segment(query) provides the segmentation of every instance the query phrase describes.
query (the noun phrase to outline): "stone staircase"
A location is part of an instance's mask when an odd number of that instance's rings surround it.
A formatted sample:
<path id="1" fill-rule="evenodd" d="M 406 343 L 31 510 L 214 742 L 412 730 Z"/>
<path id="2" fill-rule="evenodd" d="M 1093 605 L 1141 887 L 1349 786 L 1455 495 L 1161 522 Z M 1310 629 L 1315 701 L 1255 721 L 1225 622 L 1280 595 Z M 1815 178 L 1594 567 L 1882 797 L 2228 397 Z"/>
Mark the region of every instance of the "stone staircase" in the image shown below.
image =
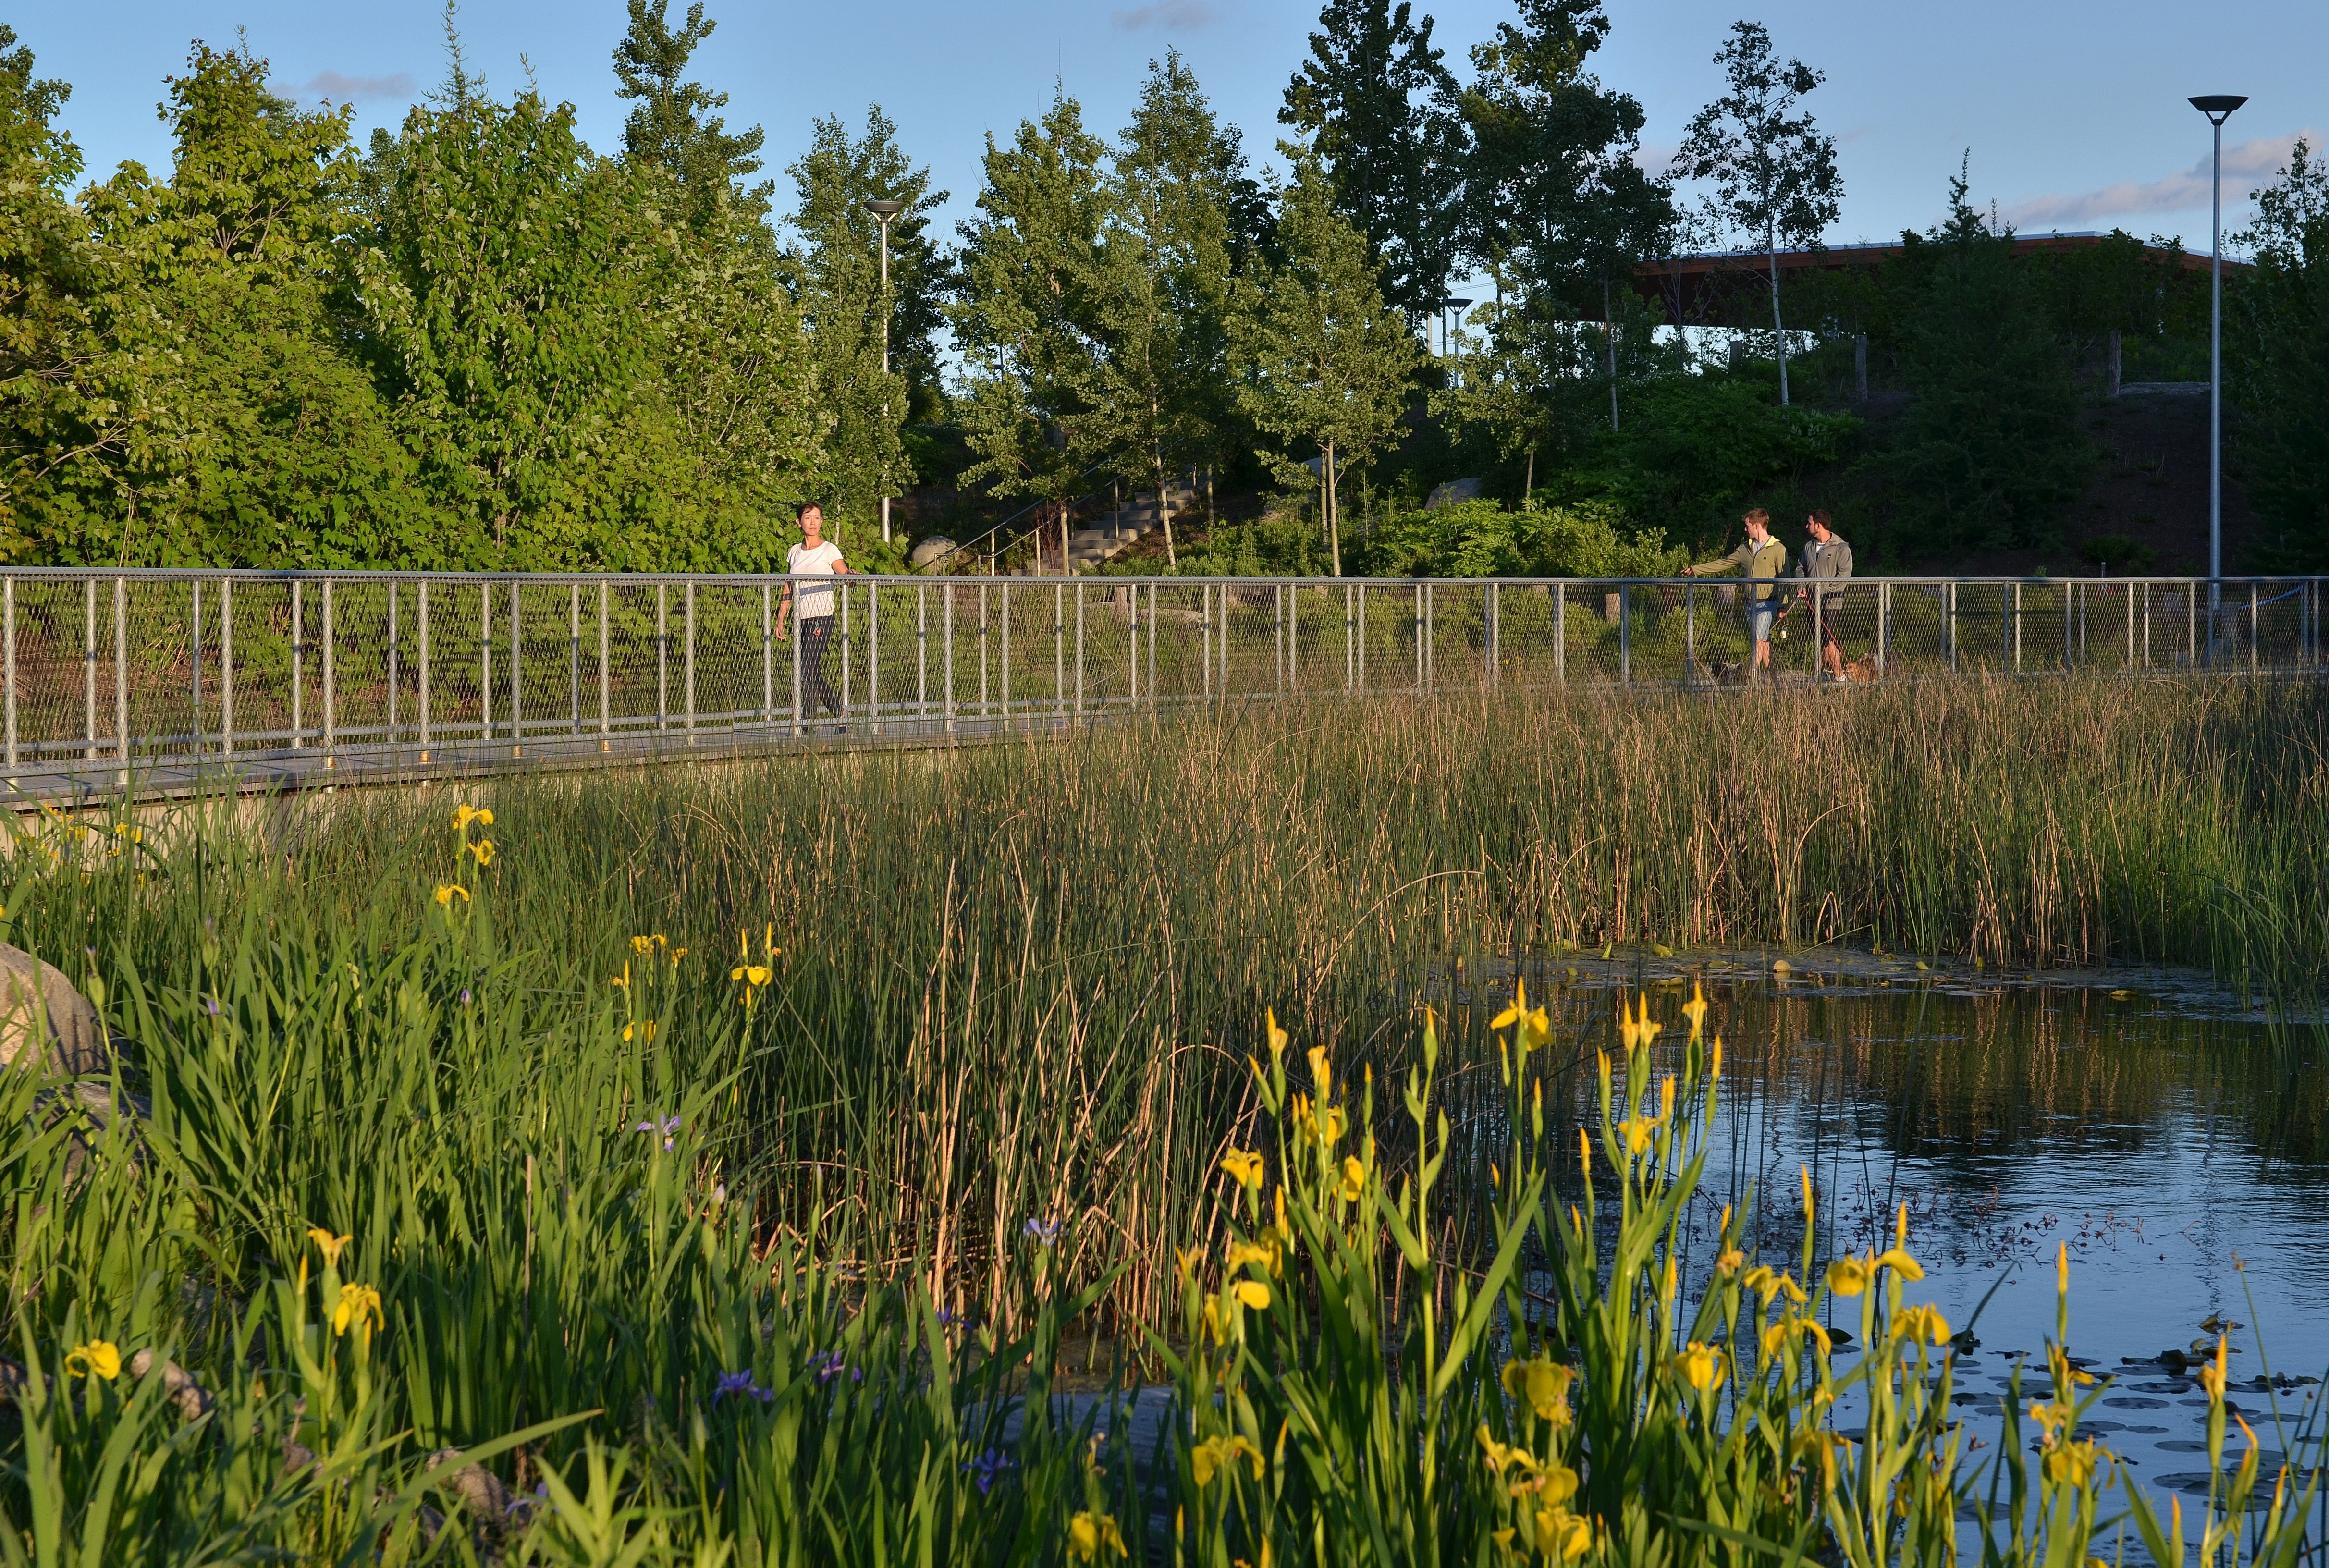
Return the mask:
<path id="1" fill-rule="evenodd" d="M 1162 528 L 1162 515 L 1155 493 L 1136 494 L 1090 527 L 1071 533 L 1069 548 L 1070 571 L 1078 573 L 1121 554 L 1144 537 Z M 1195 511 L 1198 497 L 1193 489 L 1177 486 L 1169 489 L 1175 522 Z"/>

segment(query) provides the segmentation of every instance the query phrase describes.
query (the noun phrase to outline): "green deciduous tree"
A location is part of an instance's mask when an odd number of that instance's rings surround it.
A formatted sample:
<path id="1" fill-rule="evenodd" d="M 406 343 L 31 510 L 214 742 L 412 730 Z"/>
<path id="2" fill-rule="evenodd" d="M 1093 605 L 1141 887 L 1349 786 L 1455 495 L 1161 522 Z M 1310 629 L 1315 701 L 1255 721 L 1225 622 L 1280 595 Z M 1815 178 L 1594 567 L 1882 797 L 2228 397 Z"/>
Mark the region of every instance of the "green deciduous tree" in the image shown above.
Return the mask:
<path id="1" fill-rule="evenodd" d="M 1168 475 L 1211 459 L 1235 412 L 1228 367 L 1228 311 L 1231 279 L 1233 213 L 1250 184 L 1236 132 L 1219 124 L 1180 55 L 1152 64 L 1138 111 L 1120 139 L 1106 193 L 1108 214 L 1089 281 L 1094 334 L 1091 438 L 1126 481 L 1157 490 L 1169 563 L 1176 561 Z"/>
<path id="2" fill-rule="evenodd" d="M 613 54 L 619 97 L 636 101 L 624 125 L 624 153 L 632 163 L 659 166 L 673 175 L 682 194 L 677 210 L 700 227 L 712 222 L 712 213 L 721 203 L 734 201 L 757 218 L 766 214 L 772 183 L 746 186 L 740 183 L 760 169 L 764 133 L 759 126 L 730 134 L 721 118 L 708 112 L 726 106 L 727 96 L 684 79 L 693 52 L 716 28 L 700 0 L 690 5 L 684 25 L 674 33 L 668 23 L 669 0 L 628 0 L 629 29 Z"/>
<path id="3" fill-rule="evenodd" d="M 1297 444 L 1315 444 L 1320 458 L 1323 524 L 1336 575 L 1342 571 L 1337 502 L 1339 477 L 1348 467 L 1363 465 L 1393 438 L 1423 353 L 1406 320 L 1387 303 L 1363 236 L 1334 210 L 1326 173 L 1307 149 L 1295 148 L 1296 178 L 1284 194 L 1277 231 L 1284 264 L 1256 263 L 1243 281 L 1232 322 L 1241 405 L 1255 427 L 1278 441 L 1262 454 L 1286 483 L 1298 483 L 1306 474 L 1290 453 Z"/>
<path id="4" fill-rule="evenodd" d="M 2255 273 L 2232 290 L 2226 315 L 2229 379 L 2239 412 L 2235 448 L 2252 500 L 2271 528 L 2256 564 L 2269 570 L 2318 571 L 2329 567 L 2329 167 L 2302 137 L 2274 184 L 2253 194 L 2258 217 L 2238 239 L 2255 254 Z"/>
<path id="5" fill-rule="evenodd" d="M 1410 0 L 1325 0 L 1306 59 L 1287 89 L 1278 118 L 1304 135 L 1332 177 L 1335 210 L 1365 237 L 1391 303 L 1419 320 L 1438 308 L 1459 247 L 1457 212 L 1465 150 L 1464 123 L 1457 107 L 1457 83 L 1431 41 L 1432 19 L 1414 20 Z"/>
<path id="6" fill-rule="evenodd" d="M 1968 202 L 1964 174 L 1951 181 L 1949 219 L 1927 234 L 1903 233 L 1904 253 L 1889 264 L 1886 286 L 1900 299 L 1901 364 L 1912 396 L 1885 464 L 1903 523 L 1919 552 L 2047 543 L 2058 527 L 2060 509 L 2082 489 L 2094 463 L 2093 448 L 2079 423 L 2083 399 L 2065 343 L 2049 317 L 2037 275 L 2015 263 L 2012 231 L 1994 228 Z"/>
<path id="7" fill-rule="evenodd" d="M 1080 106 L 1062 92 L 1041 122 L 1023 121 L 1007 147 L 987 140 L 977 216 L 962 225 L 961 295 L 951 313 L 955 339 L 965 358 L 965 395 L 958 413 L 976 461 L 962 476 L 965 484 L 985 482 L 999 493 L 1043 500 L 1059 525 L 1062 562 L 1066 554 L 1066 508 L 1100 458 L 1101 445 L 1093 401 L 1098 333 L 1091 290 L 1107 200 L 1103 186 L 1106 147 L 1084 128 Z"/>
<path id="8" fill-rule="evenodd" d="M 463 565 L 508 570 L 632 560 L 629 523 L 607 498 L 647 493 L 631 437 L 646 435 L 639 393 L 652 361 L 645 275 L 662 263 L 666 240 L 634 204 L 634 182 L 620 165 L 594 156 L 575 134 L 572 110 L 527 90 L 503 104 L 459 80 L 407 118 L 364 284 L 369 319 L 402 421 L 437 493 L 468 523 L 459 534 Z"/>
<path id="9" fill-rule="evenodd" d="M 1759 24 L 1740 20 L 1714 59 L 1724 68 L 1729 91 L 1694 115 L 1674 167 L 1680 175 L 1714 186 L 1702 209 L 1711 225 L 1746 239 L 1766 254 L 1783 405 L 1789 401 L 1787 351 L 1777 256 L 1781 248 L 1814 246 L 1838 216 L 1843 191 L 1833 137 L 1824 135 L 1800 104 L 1825 77 L 1798 60 L 1777 61 L 1767 29 Z"/>
<path id="10" fill-rule="evenodd" d="M 1495 38 L 1473 50 L 1476 78 L 1461 100 L 1471 131 L 1465 202 L 1466 246 L 1498 279 L 1498 298 L 1486 315 L 1488 350 L 1434 400 L 1435 410 L 1491 430 L 1506 456 L 1568 444 L 1581 405 L 1579 380 L 1600 363 L 1614 426 L 1619 364 L 1614 307 L 1625 303 L 1632 265 L 1659 249 L 1673 220 L 1671 191 L 1635 163 L 1644 113 L 1632 97 L 1608 90 L 1584 68 L 1609 31 L 1599 0 L 1522 0 L 1520 23 L 1501 24 Z M 1599 331 L 1584 323 L 1597 312 L 1613 328 Z"/>
<path id="11" fill-rule="evenodd" d="M 942 406 L 936 342 L 949 280 L 948 263 L 929 232 L 929 214 L 948 199 L 948 192 L 931 190 L 928 168 L 916 169 L 898 144 L 895 127 L 878 106 L 869 107 L 863 134 L 854 137 L 837 116 L 816 119 L 810 150 L 791 166 L 798 203 L 790 221 L 800 242 L 787 264 L 816 349 L 822 396 L 834 420 L 830 506 L 836 518 L 869 520 L 878 513 L 880 497 L 909 488 L 917 477 L 901 434 L 907 423 L 938 416 Z M 882 291 L 880 222 L 864 205 L 875 198 L 902 201 L 906 205 L 890 222 L 888 296 Z M 883 372 L 884 316 L 891 370 Z"/>

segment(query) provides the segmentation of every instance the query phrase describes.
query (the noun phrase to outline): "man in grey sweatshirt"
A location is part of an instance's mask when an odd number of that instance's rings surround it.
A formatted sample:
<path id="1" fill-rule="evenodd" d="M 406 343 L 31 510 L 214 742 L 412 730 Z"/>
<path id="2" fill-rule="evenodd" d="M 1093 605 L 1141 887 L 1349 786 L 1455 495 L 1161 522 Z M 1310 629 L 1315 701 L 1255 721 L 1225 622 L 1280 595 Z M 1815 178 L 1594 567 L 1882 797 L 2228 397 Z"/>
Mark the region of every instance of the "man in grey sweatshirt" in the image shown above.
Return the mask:
<path id="1" fill-rule="evenodd" d="M 1806 583 L 1836 582 L 1852 578 L 1854 564 L 1850 545 L 1834 532 L 1829 512 L 1816 508 L 1807 516 L 1807 540 L 1797 560 L 1795 576 Z M 1815 621 L 1819 627 L 1822 659 L 1832 679 L 1844 680 L 1843 655 L 1837 640 L 1839 621 L 1845 609 L 1845 590 L 1834 586 L 1814 586 L 1797 590 L 1798 602 L 1813 598 L 1815 606 Z"/>

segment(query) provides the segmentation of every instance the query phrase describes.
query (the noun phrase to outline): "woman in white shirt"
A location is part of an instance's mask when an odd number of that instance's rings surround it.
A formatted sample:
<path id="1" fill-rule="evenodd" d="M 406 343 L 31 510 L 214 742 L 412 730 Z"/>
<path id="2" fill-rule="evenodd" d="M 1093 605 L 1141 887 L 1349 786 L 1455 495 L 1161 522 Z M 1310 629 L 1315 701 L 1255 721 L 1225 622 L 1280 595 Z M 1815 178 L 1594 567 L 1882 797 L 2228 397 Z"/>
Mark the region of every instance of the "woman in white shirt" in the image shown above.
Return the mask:
<path id="1" fill-rule="evenodd" d="M 834 623 L 835 596 L 832 585 L 798 584 L 802 706 L 810 713 L 821 706 L 846 724 L 845 713 L 823 669 Z M 821 506 L 811 501 L 801 505 L 797 517 L 804 538 L 787 550 L 787 573 L 797 578 L 827 578 L 850 572 L 837 545 L 823 539 Z M 792 609 L 797 587 L 788 583 L 778 610 L 776 637 L 785 640 L 787 618 Z"/>

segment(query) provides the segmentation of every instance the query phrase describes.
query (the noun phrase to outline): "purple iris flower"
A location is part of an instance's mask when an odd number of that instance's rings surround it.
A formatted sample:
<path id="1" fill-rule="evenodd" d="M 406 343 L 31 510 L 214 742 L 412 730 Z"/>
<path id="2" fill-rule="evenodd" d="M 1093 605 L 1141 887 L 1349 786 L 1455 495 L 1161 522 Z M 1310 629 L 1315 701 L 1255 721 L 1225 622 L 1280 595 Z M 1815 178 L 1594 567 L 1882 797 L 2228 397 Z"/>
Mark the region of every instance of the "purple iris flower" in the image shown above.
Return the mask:
<path id="1" fill-rule="evenodd" d="M 863 1383 L 863 1371 L 847 1366 L 842 1353 L 836 1350 L 821 1356 L 813 1356 L 809 1365 L 816 1369 L 819 1382 L 829 1384 L 846 1371 L 854 1382 Z"/>
<path id="2" fill-rule="evenodd" d="M 995 1483 L 1004 1471 L 1014 1467 L 1013 1461 L 999 1450 L 990 1447 L 976 1459 L 961 1466 L 962 1472 L 973 1474 L 982 1497 L 987 1496 Z"/>
<path id="3" fill-rule="evenodd" d="M 715 1407 L 721 1398 L 731 1393 L 743 1397 L 756 1399 L 764 1403 L 772 1401 L 775 1396 L 773 1392 L 758 1384 L 754 1374 L 749 1369 L 741 1372 L 723 1373 L 719 1379 L 712 1400 Z"/>
<path id="4" fill-rule="evenodd" d="M 1042 1220 L 1030 1216 L 1023 1228 L 1024 1233 L 1047 1248 L 1056 1244 L 1061 1223 L 1056 1220 Z"/>
<path id="5" fill-rule="evenodd" d="M 672 1151 L 675 1146 L 674 1135 L 682 1127 L 682 1118 L 674 1114 L 659 1125 L 654 1119 L 644 1120 L 636 1125 L 635 1130 L 653 1134 L 660 1132 L 663 1136 L 663 1147 L 665 1151 Z"/>

